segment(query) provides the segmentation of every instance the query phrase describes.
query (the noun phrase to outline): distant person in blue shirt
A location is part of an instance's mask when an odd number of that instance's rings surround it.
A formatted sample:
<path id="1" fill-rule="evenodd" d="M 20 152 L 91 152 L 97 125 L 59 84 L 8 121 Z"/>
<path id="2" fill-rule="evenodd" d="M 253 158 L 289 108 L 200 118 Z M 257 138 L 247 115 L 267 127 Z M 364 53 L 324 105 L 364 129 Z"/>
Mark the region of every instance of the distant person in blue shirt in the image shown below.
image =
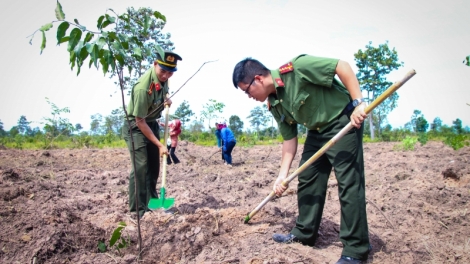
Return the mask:
<path id="1" fill-rule="evenodd" d="M 215 125 L 215 133 L 217 142 L 217 146 L 222 153 L 222 161 L 223 159 L 225 163 L 225 161 L 224 156 L 222 150 L 223 143 L 221 135 L 221 130 L 219 128 L 218 124 L 223 122 L 216 122 Z"/>
<path id="2" fill-rule="evenodd" d="M 218 128 L 220 131 L 221 137 L 223 142 L 222 151 L 224 159 L 226 163 L 224 163 L 230 167 L 232 167 L 232 156 L 231 154 L 236 144 L 236 140 L 234 135 L 232 131 L 227 127 L 225 121 L 218 124 Z"/>

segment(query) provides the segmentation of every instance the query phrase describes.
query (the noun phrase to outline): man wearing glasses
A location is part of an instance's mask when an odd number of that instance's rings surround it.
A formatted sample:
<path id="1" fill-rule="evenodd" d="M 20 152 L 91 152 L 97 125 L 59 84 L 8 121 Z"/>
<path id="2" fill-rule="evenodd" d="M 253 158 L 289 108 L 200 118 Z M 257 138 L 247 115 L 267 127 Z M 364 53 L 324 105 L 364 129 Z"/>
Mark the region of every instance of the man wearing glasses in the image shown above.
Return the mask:
<path id="1" fill-rule="evenodd" d="M 273 239 L 280 243 L 298 242 L 312 246 L 317 238 L 326 196 L 328 178 L 333 167 L 337 178 L 341 210 L 340 239 L 343 244 L 342 256 L 336 264 L 351 263 L 360 263 L 367 259 L 370 248 L 366 210 L 364 170 L 362 139 L 363 129 L 361 125 L 366 117 L 365 105 L 356 76 L 348 63 L 342 60 L 301 55 L 294 58 L 278 69 L 270 70 L 257 60 L 248 57 L 236 64 L 233 74 L 233 85 L 246 93 L 249 97 L 261 102 L 267 101 L 268 108 L 276 120 L 283 140 L 281 167 L 273 189 L 279 197 L 287 188 L 280 183 L 286 178 L 297 150 L 297 124 L 301 124 L 309 129 L 299 167 L 304 163 L 350 122 L 355 127 L 310 166 L 298 175 L 298 205 L 299 215 L 296 220 L 296 224 L 289 234 L 274 234 Z"/>
<path id="2" fill-rule="evenodd" d="M 132 89 L 131 96 L 127 110 L 131 125 L 130 129 L 127 120 L 124 121 L 122 133 L 130 153 L 132 167 L 129 179 L 129 209 L 133 218 L 137 212 L 141 218 L 148 209 L 147 205 L 151 198 L 158 198 L 156 186 L 160 168 L 160 157 L 164 154 L 168 155 L 168 151 L 166 146 L 160 142 L 158 118 L 160 118 L 166 104 L 171 105 L 171 100 L 166 98 L 169 90 L 168 83 L 169 79 L 177 69 L 177 61 L 182 59 L 179 55 L 170 51 L 164 51 L 157 47 L 157 59 L 152 67 L 145 72 L 139 79 Z M 138 187 L 138 196 L 139 204 L 137 205 L 135 198 L 134 169 Z M 131 141 L 130 130 L 132 130 L 132 136 L 133 142 Z M 135 151 L 134 156 L 132 145 L 134 145 Z"/>

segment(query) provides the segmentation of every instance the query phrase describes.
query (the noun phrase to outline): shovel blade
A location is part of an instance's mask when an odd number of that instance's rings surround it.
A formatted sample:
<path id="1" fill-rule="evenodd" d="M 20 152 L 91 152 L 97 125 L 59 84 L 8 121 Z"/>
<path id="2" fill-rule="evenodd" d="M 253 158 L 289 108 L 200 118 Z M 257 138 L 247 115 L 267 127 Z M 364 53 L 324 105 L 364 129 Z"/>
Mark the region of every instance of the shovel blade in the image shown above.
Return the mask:
<path id="1" fill-rule="evenodd" d="M 151 210 L 154 210 L 162 208 L 166 210 L 167 209 L 171 208 L 174 204 L 174 198 L 165 198 L 165 189 L 163 188 L 161 188 L 160 194 L 160 198 L 151 198 L 148 204 L 148 208 Z"/>
<path id="2" fill-rule="evenodd" d="M 165 198 L 161 197 L 163 198 L 154 198 L 150 199 L 148 206 L 148 207 L 150 210 L 154 210 L 162 208 L 166 210 L 174 206 L 174 198 Z"/>

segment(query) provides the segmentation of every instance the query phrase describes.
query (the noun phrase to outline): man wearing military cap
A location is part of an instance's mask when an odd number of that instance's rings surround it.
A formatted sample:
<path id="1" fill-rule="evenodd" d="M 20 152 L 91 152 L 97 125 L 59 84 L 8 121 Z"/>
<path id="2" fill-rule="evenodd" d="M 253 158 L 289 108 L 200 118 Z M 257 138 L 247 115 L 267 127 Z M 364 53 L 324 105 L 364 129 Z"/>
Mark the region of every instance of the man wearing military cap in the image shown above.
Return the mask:
<path id="1" fill-rule="evenodd" d="M 171 100 L 165 96 L 169 93 L 168 80 L 177 69 L 177 61 L 182 59 L 179 55 L 171 51 L 163 51 L 157 44 L 157 59 L 152 67 L 141 76 L 132 89 L 131 96 L 127 110 L 131 125 L 129 129 L 128 121 L 124 119 L 122 133 L 130 152 L 132 166 L 129 179 L 129 209 L 131 213 L 138 212 L 141 217 L 148 209 L 147 205 L 151 198 L 158 198 L 156 187 L 160 166 L 160 156 L 168 153 L 167 147 L 160 142 L 158 119 L 164 109 L 164 105 L 171 105 Z M 136 205 L 135 196 L 134 168 L 138 186 L 139 205 Z M 132 151 L 132 143 L 130 137 L 130 129 L 132 130 L 135 152 L 135 165 Z"/>
<path id="2" fill-rule="evenodd" d="M 297 195 L 299 215 L 296 220 L 296 224 L 289 234 L 273 234 L 273 240 L 280 243 L 300 242 L 307 245 L 314 245 L 320 225 L 327 192 L 329 175 L 334 167 L 338 188 L 341 207 L 341 220 L 339 236 L 343 246 L 342 255 L 336 264 L 361 263 L 368 257 L 370 246 L 366 212 L 364 168 L 362 140 L 363 129 L 361 125 L 366 117 L 365 105 L 356 76 L 348 63 L 342 60 L 304 55 L 299 55 L 277 69 L 270 70 L 257 60 L 250 58 L 245 59 L 236 64 L 233 73 L 233 85 L 247 94 L 249 98 L 262 102 L 267 100 L 268 108 L 276 120 L 283 139 L 281 167 L 273 188 L 278 197 L 288 188 L 281 184 L 287 176 L 297 151 L 297 125 L 301 124 L 309 129 L 299 166 L 303 164 L 350 122 L 354 127 L 311 165 L 298 175 Z"/>

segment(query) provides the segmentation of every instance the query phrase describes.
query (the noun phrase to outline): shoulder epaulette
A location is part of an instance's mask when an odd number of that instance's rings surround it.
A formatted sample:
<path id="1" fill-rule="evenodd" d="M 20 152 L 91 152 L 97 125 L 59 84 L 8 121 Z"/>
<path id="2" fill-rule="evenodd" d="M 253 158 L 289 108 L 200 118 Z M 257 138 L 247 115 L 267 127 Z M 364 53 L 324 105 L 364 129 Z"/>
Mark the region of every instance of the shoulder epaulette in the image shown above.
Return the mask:
<path id="1" fill-rule="evenodd" d="M 292 63 L 293 62 L 290 62 L 286 64 L 281 66 L 279 69 L 281 74 L 288 73 L 288 72 L 292 72 L 294 69 Z"/>

